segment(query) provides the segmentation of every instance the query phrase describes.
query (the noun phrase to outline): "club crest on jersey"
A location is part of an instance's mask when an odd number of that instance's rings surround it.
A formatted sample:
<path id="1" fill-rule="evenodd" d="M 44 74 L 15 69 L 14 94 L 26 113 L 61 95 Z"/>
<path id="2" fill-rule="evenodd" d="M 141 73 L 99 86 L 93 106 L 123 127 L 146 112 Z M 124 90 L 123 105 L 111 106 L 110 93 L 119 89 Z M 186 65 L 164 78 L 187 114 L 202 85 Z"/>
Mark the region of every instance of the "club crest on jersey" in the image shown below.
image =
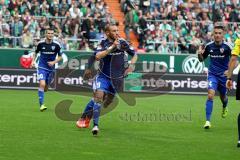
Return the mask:
<path id="1" fill-rule="evenodd" d="M 220 52 L 223 53 L 224 53 L 224 48 L 220 48 Z"/>
<path id="2" fill-rule="evenodd" d="M 52 46 L 51 49 L 54 50 L 55 48 L 55 46 Z"/>

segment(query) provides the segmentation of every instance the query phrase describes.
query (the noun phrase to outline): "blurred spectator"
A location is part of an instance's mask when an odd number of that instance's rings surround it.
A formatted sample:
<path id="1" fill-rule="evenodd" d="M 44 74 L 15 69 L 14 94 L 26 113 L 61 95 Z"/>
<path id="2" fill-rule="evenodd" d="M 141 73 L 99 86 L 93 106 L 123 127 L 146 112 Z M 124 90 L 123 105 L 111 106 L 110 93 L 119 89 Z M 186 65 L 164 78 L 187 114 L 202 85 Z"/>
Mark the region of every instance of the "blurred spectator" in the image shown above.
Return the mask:
<path id="1" fill-rule="evenodd" d="M 22 35 L 23 31 L 23 22 L 20 20 L 18 15 L 14 15 L 16 16 L 13 18 L 10 28 L 11 26 L 11 36 L 12 36 L 16 37 L 12 39 L 13 43 L 12 42 L 14 48 L 15 47 L 18 45 L 19 47 L 21 44 L 20 36 Z"/>
<path id="2" fill-rule="evenodd" d="M 171 53 L 194 53 L 200 43 L 206 43 L 212 40 L 212 33 L 215 22 L 219 21 L 226 26 L 225 40 L 231 43 L 239 35 L 240 9 L 240 4 L 239 0 L 119 0 L 122 10 L 125 14 L 125 32 L 128 37 L 132 30 L 138 39 L 140 48 L 147 51 L 156 51 L 160 48 L 166 44 Z M 64 48 L 72 50 L 88 48 L 91 49 L 99 39 L 103 38 L 103 31 L 105 26 L 110 23 L 116 23 L 111 14 L 109 9 L 104 0 L 81 0 L 77 1 L 73 0 L 6 0 L 0 2 L 0 25 L 0 46 L 9 47 L 16 47 L 23 46 L 22 38 L 27 35 L 23 31 L 28 30 L 35 40 L 43 37 L 45 33 L 45 29 L 51 26 L 56 29 L 57 35 L 61 37 Z"/>
<path id="3" fill-rule="evenodd" d="M 124 30 L 128 41 L 129 39 L 129 32 L 132 31 L 136 32 L 137 28 L 137 25 L 139 21 L 139 16 L 136 10 L 130 6 L 127 6 L 127 9 L 124 21 L 125 25 L 125 26 Z"/>
<path id="4" fill-rule="evenodd" d="M 162 42 L 162 43 L 158 48 L 158 53 L 162 54 L 166 54 L 171 53 L 171 49 L 170 51 L 168 44 L 167 46 L 167 42 L 165 38 Z"/>
<path id="5" fill-rule="evenodd" d="M 31 32 L 27 29 L 26 29 L 23 34 L 22 37 L 22 47 L 25 48 L 32 48 L 33 46 L 33 36 Z"/>
<path id="6" fill-rule="evenodd" d="M 212 33 L 215 22 L 220 22 L 226 26 L 226 31 L 225 40 L 231 43 L 237 36 L 236 32 L 235 32 L 240 24 L 240 0 L 187 0 L 143 0 L 129 0 L 130 2 L 134 1 L 136 6 L 135 10 L 139 15 L 139 20 L 138 24 L 137 35 L 139 42 L 139 48 L 146 48 L 148 52 L 154 48 L 157 51 L 162 51 L 163 46 L 167 45 L 167 46 L 171 51 L 170 53 L 177 51 L 177 53 L 195 53 L 199 45 L 203 43 L 206 43 L 212 40 Z M 120 0 L 121 6 L 130 6 L 128 0 Z M 122 7 L 126 17 L 129 13 L 129 7 Z M 129 24 L 127 22 L 125 28 L 127 28 Z M 150 1 L 150 6 L 147 5 Z M 124 19 L 128 20 L 127 18 Z M 237 22 L 239 23 L 232 23 Z"/>

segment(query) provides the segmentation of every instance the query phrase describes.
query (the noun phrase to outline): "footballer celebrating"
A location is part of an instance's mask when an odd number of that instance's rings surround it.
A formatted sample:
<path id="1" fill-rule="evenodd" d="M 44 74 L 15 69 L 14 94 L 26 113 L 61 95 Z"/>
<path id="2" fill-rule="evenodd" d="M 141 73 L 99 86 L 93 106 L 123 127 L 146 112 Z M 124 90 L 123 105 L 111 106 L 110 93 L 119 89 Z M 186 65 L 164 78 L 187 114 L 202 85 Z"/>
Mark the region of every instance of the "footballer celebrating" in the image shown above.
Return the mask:
<path id="1" fill-rule="evenodd" d="M 61 54 L 62 56 L 61 48 L 60 44 L 57 41 L 53 40 L 54 34 L 54 30 L 50 28 L 49 27 L 46 31 L 45 35 L 45 39 L 39 42 L 33 55 L 33 59 L 35 59 L 35 57 L 36 53 L 40 53 L 40 56 L 38 64 L 37 73 L 38 78 L 39 82 L 38 97 L 39 97 L 40 111 L 43 111 L 47 109 L 47 108 L 44 104 L 44 91 L 45 93 L 48 89 L 48 85 L 52 82 L 54 76 L 55 68 L 55 64 L 59 62 L 62 59 Z M 33 61 L 31 66 L 33 67 L 34 65 L 34 61 Z"/>
<path id="2" fill-rule="evenodd" d="M 91 117 L 93 118 L 93 127 L 92 131 L 93 135 L 97 135 L 99 130 L 98 125 L 99 127 L 99 121 L 100 111 L 103 104 L 107 98 L 111 104 L 111 99 L 113 99 L 116 93 L 122 89 L 123 82 L 123 78 L 130 72 L 134 71 L 134 65 L 137 60 L 137 55 L 132 47 L 123 39 L 119 37 L 118 31 L 118 27 L 114 24 L 110 24 L 110 25 L 106 27 L 105 32 L 107 38 L 102 40 L 94 53 L 95 60 L 100 61 L 98 72 L 93 83 L 93 88 L 94 92 L 93 97 L 88 104 L 85 109 L 82 118 L 78 119 L 77 126 L 81 128 L 87 128 Z M 128 59 L 126 58 L 126 54 L 132 56 L 129 66 L 128 63 Z M 84 123 L 86 125 L 80 125 Z"/>
<path id="3" fill-rule="evenodd" d="M 222 104 L 222 118 L 226 118 L 228 110 L 227 107 L 228 101 L 226 83 L 227 79 L 226 75 L 228 67 L 229 60 L 231 55 L 231 51 L 232 49 L 231 45 L 223 41 L 224 33 L 224 27 L 222 26 L 216 25 L 214 28 L 213 37 L 214 35 L 214 41 L 210 42 L 206 45 L 204 49 L 203 50 L 201 46 L 198 51 L 198 58 L 200 62 L 204 61 L 208 56 L 209 54 L 210 58 L 210 62 L 208 74 L 208 95 L 207 100 L 205 106 L 207 107 L 205 108 L 206 114 L 206 121 L 204 127 L 205 129 L 209 129 L 211 126 L 210 120 L 213 108 L 213 101 L 215 94 L 216 91 L 219 91 Z"/>
<path id="4" fill-rule="evenodd" d="M 226 87 L 229 89 L 232 89 L 233 83 L 232 84 L 232 79 L 231 79 L 233 71 L 236 65 L 238 60 L 238 56 L 240 55 L 240 38 L 237 38 L 235 42 L 234 47 L 232 51 L 232 56 L 229 63 L 228 74 L 227 79 L 228 79 L 226 83 Z M 239 71 L 238 76 L 237 84 L 236 99 L 239 100 L 240 100 L 240 73 Z M 237 147 L 240 147 L 240 114 L 239 112 L 238 119 L 238 140 Z"/>

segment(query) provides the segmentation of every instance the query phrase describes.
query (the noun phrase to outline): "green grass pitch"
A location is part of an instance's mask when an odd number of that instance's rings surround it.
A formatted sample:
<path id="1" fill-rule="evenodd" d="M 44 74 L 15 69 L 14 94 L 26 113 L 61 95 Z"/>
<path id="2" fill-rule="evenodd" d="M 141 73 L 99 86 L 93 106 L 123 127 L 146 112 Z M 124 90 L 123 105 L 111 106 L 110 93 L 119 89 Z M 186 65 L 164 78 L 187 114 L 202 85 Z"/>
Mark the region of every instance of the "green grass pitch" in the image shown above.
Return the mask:
<path id="1" fill-rule="evenodd" d="M 80 113 L 88 101 L 89 97 L 66 95 L 55 92 L 47 92 L 45 99 L 45 103 L 48 108 L 46 112 L 39 112 L 37 91 L 7 90 L 0 90 L 0 160 L 15 160 L 19 159 L 24 160 L 78 160 L 83 159 L 112 160 L 174 160 L 185 159 L 194 160 L 217 160 L 221 159 L 238 160 L 240 156 L 240 149 L 236 148 L 237 138 L 237 115 L 240 110 L 240 105 L 232 96 L 229 100 L 229 113 L 226 119 L 221 119 L 221 104 L 218 97 L 215 98 L 212 119 L 212 128 L 207 131 L 202 128 L 205 120 L 205 116 L 204 107 L 206 96 L 191 96 L 169 95 L 162 95 L 157 97 L 139 98 L 135 107 L 129 107 L 125 102 L 121 101 L 118 107 L 111 112 L 101 117 L 100 122 L 100 132 L 98 137 L 93 137 L 90 129 L 79 129 L 75 127 L 75 122 L 63 121 L 57 118 L 54 111 L 55 104 L 64 99 L 70 99 L 74 101 L 71 111 L 73 113 Z M 153 113 L 169 115 L 183 115 L 182 119 L 173 119 L 169 118 L 157 119 L 137 119 L 136 116 L 139 112 L 140 115 L 149 115 Z M 128 118 L 124 117 L 127 112 Z"/>

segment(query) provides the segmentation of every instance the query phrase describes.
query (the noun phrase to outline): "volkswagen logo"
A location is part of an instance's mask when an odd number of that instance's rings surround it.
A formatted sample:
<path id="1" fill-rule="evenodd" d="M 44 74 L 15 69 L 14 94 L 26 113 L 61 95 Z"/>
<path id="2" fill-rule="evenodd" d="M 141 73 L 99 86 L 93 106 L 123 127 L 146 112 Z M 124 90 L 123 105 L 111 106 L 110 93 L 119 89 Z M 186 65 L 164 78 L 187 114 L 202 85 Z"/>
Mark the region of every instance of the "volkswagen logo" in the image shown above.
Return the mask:
<path id="1" fill-rule="evenodd" d="M 187 57 L 186 57 L 183 62 L 182 65 L 182 69 L 184 73 L 202 73 L 205 66 L 204 63 L 201 63 L 196 56 L 192 55 Z"/>

